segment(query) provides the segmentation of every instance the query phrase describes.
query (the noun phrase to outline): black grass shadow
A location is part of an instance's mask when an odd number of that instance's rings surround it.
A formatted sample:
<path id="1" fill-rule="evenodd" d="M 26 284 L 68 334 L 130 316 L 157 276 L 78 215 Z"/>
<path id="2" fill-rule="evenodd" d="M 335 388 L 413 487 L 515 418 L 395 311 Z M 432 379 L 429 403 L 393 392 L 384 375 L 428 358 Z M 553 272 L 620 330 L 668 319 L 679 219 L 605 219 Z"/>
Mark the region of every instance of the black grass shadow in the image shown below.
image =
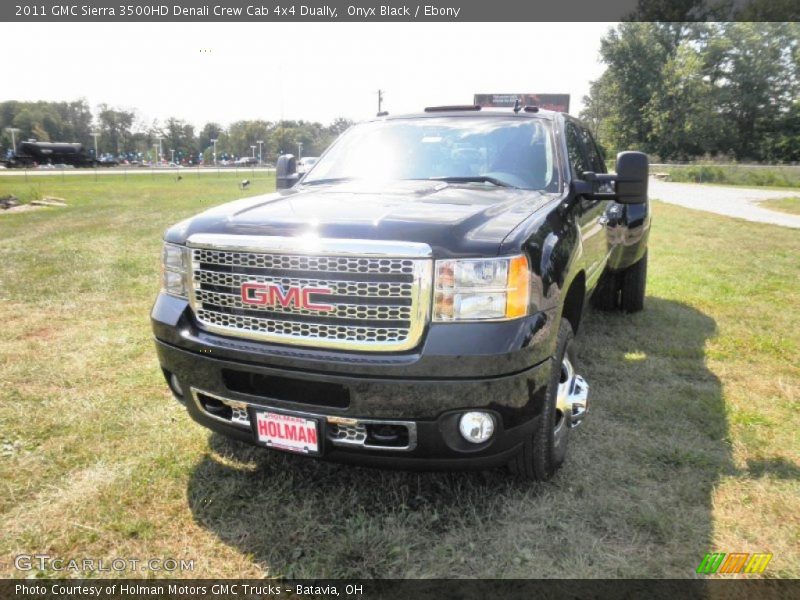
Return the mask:
<path id="1" fill-rule="evenodd" d="M 790 461 L 782 457 L 775 458 L 747 460 L 747 471 L 751 477 L 755 477 L 772 476 L 781 479 L 787 479 L 800 480 L 800 468 Z"/>
<path id="2" fill-rule="evenodd" d="M 194 471 L 188 485 L 188 502 L 196 521 L 230 545 L 251 557 L 270 574 L 294 577 L 690 577 L 712 543 L 711 495 L 720 475 L 732 471 L 720 381 L 705 367 L 705 342 L 716 333 L 715 321 L 690 306 L 657 298 L 648 298 L 645 312 L 635 315 L 587 313 L 578 339 L 581 368 L 591 386 L 591 409 L 585 424 L 571 436 L 568 461 L 553 482 L 538 485 L 516 480 L 503 470 L 487 472 L 427 473 L 376 470 L 316 461 L 259 449 L 213 434 L 209 438 L 210 452 Z"/>

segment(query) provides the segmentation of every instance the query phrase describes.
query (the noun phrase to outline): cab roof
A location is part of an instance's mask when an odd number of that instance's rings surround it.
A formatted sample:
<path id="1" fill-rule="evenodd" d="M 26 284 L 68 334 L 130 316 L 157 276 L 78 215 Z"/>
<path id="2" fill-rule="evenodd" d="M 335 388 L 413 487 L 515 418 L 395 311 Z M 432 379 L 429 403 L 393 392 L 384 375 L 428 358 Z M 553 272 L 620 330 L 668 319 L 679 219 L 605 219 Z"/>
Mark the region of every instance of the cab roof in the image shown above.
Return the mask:
<path id="1" fill-rule="evenodd" d="M 556 111 L 545 110 L 534 106 L 522 106 L 518 111 L 511 107 L 481 107 L 477 105 L 457 105 L 453 106 L 442 106 L 426 107 L 423 112 L 416 113 L 392 114 L 386 112 L 378 113 L 372 120 L 378 120 L 383 119 L 387 120 L 419 118 L 446 117 L 494 117 L 543 118 L 547 120 L 554 120 L 557 115 L 567 115 Z"/>

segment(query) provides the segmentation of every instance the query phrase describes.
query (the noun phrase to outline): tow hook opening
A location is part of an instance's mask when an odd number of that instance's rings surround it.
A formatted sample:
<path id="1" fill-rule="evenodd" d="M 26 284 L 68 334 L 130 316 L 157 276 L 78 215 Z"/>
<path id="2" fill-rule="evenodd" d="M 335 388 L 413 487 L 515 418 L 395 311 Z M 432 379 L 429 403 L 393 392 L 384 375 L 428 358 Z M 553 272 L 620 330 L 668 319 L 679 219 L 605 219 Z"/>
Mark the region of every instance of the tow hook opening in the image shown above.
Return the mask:
<path id="1" fill-rule="evenodd" d="M 193 394 L 200 409 L 213 418 L 244 428 L 250 428 L 250 420 L 247 406 L 243 403 L 214 397 L 210 395 L 193 390 Z"/>
<path id="2" fill-rule="evenodd" d="M 205 411 L 214 416 L 227 420 L 231 420 L 232 416 L 232 411 L 231 407 L 215 399 L 209 398 L 201 398 L 201 402 Z"/>
<path id="3" fill-rule="evenodd" d="M 355 419 L 341 419 L 329 416 L 328 421 L 327 434 L 332 443 L 336 445 L 360 448 L 393 450 L 394 449 L 408 451 L 416 448 L 416 425 L 411 422 L 397 422 L 363 421 Z"/>
<path id="4" fill-rule="evenodd" d="M 390 424 L 366 424 L 366 443 L 370 445 L 392 447 L 406 447 L 409 443 L 409 435 L 408 428 L 405 426 Z"/>

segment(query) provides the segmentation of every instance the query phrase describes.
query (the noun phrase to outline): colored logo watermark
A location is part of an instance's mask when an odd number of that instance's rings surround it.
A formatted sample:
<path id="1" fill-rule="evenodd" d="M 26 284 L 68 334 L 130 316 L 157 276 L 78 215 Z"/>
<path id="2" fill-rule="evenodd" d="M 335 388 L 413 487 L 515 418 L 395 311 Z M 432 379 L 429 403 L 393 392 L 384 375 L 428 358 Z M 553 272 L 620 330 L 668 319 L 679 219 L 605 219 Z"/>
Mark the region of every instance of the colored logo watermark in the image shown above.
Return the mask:
<path id="1" fill-rule="evenodd" d="M 771 553 L 707 553 L 697 568 L 696 573 L 709 575 L 716 574 L 763 573 L 773 556 Z"/>

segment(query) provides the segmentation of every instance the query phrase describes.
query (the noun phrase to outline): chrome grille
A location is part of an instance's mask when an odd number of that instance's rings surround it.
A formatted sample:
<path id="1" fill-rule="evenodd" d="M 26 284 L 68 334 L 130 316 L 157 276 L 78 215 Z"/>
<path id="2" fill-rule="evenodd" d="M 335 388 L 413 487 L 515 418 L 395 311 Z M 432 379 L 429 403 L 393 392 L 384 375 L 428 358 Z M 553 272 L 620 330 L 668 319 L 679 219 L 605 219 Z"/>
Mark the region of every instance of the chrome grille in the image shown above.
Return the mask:
<path id="1" fill-rule="evenodd" d="M 326 317 L 331 317 L 351 319 L 404 320 L 409 320 L 411 316 L 411 306 L 379 306 L 344 304 L 337 304 L 332 311 L 326 313 Z M 253 310 L 263 312 L 269 312 L 273 307 L 267 308 L 247 305 L 242 302 L 240 295 L 224 292 L 212 292 L 199 289 L 194 293 L 199 303 L 244 310 Z M 287 313 L 309 315 L 315 315 L 319 313 L 308 309 L 292 307 L 280 307 Z"/>
<path id="2" fill-rule="evenodd" d="M 356 240 L 327 240 L 300 238 L 285 238 L 200 234 L 189 237 L 187 244 L 190 250 L 192 269 L 190 301 L 199 324 L 207 330 L 227 335 L 300 345 L 371 351 L 393 351 L 410 349 L 418 343 L 428 319 L 431 298 L 432 262 L 428 245 Z M 310 288 L 323 288 L 326 292 L 314 292 L 313 303 L 330 306 L 329 310 L 314 310 L 291 301 L 256 305 L 243 301 L 241 288 L 244 283 L 278 286 L 283 290 Z"/>
<path id="3" fill-rule="evenodd" d="M 287 321 L 225 314 L 226 313 L 201 309 L 197 311 L 198 320 L 208 325 L 212 325 L 229 330 L 232 333 L 260 333 L 275 339 L 289 337 L 300 340 L 307 340 L 311 346 L 316 341 L 324 340 L 331 341 L 377 343 L 384 342 L 400 342 L 408 337 L 408 328 L 376 328 L 352 326 L 334 326 Z"/>
<path id="4" fill-rule="evenodd" d="M 241 266 L 271 269 L 311 271 L 320 271 L 342 273 L 383 273 L 387 274 L 396 273 L 410 275 L 414 273 L 414 261 L 410 259 L 388 259 L 361 257 L 298 256 L 240 252 L 221 251 L 200 249 L 195 252 L 196 259 L 206 264 Z"/>
<path id="5" fill-rule="evenodd" d="M 366 425 L 359 423 L 350 425 L 346 424 L 334 424 L 329 424 L 329 436 L 332 440 L 345 443 L 360 444 L 365 444 L 367 437 Z"/>
<path id="6" fill-rule="evenodd" d="M 240 424 L 244 426 L 250 426 L 250 421 L 249 416 L 246 405 L 238 403 L 228 403 L 231 407 L 232 412 L 231 421 L 235 424 Z"/>
<path id="7" fill-rule="evenodd" d="M 216 272 L 198 269 L 193 272 L 197 282 L 214 286 L 222 286 L 239 289 L 242 283 L 254 281 L 277 283 L 283 286 L 298 285 L 305 287 L 329 287 L 335 295 L 362 297 L 411 297 L 413 290 L 413 283 L 381 282 L 355 281 L 337 281 L 296 277 L 258 276 L 234 273 Z"/>

